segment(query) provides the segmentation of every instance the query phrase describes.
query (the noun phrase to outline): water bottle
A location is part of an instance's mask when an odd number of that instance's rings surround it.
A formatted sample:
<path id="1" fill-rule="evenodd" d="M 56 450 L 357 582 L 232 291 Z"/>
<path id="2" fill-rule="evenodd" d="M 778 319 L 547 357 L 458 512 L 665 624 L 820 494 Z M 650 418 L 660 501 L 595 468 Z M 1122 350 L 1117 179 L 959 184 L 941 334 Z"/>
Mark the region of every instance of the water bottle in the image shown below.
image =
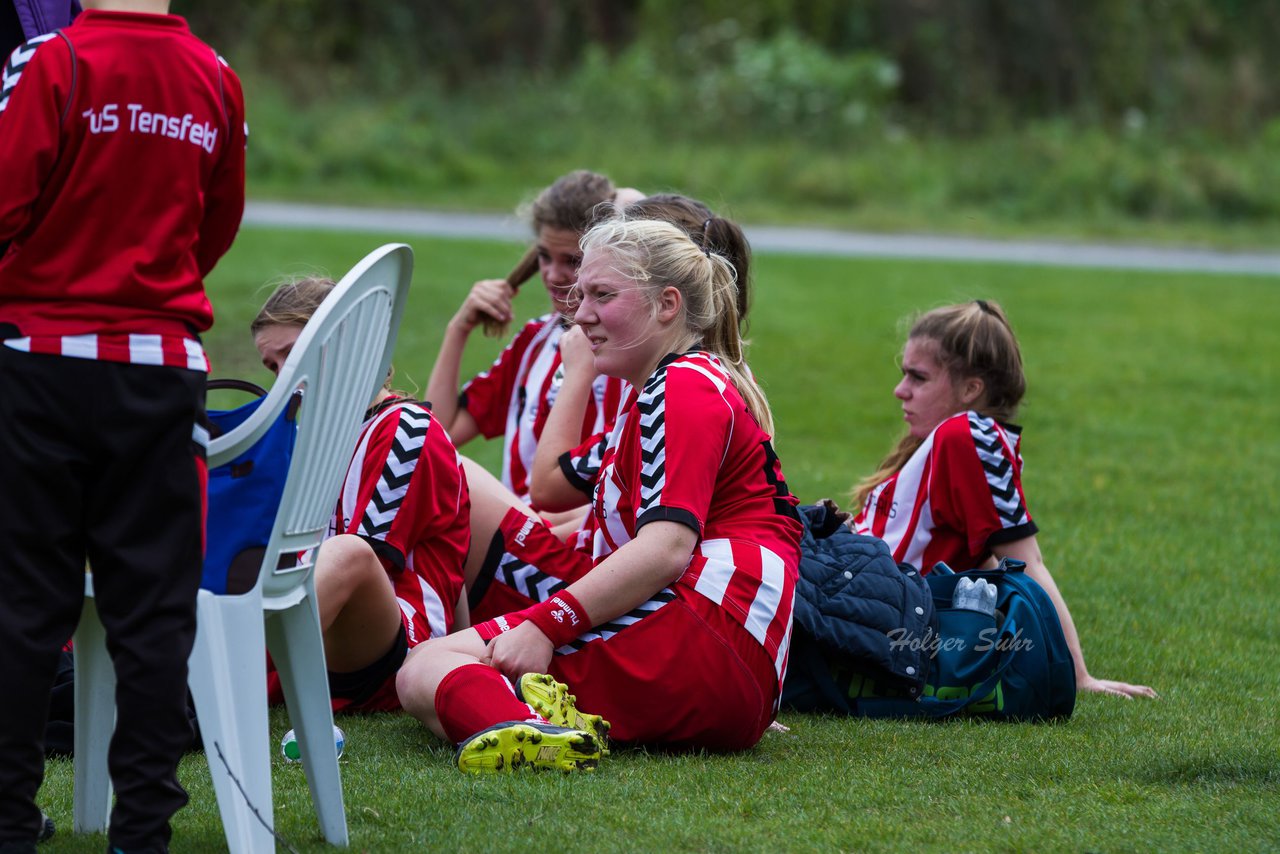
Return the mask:
<path id="1" fill-rule="evenodd" d="M 300 747 L 297 741 L 294 729 L 290 729 L 284 736 L 281 742 L 281 752 L 288 763 L 301 763 Z M 336 724 L 332 727 L 337 756 L 341 758 L 345 745 L 345 734 Z"/>
<path id="2" fill-rule="evenodd" d="M 984 581 L 985 587 L 983 593 L 983 608 L 984 612 L 992 615 L 996 615 L 998 593 L 997 586 L 993 583 Z"/>
<path id="3" fill-rule="evenodd" d="M 984 579 L 974 580 L 964 576 L 957 584 L 954 591 L 952 604 L 954 608 L 971 610 L 994 616 L 996 605 L 997 591 L 995 586 Z"/>

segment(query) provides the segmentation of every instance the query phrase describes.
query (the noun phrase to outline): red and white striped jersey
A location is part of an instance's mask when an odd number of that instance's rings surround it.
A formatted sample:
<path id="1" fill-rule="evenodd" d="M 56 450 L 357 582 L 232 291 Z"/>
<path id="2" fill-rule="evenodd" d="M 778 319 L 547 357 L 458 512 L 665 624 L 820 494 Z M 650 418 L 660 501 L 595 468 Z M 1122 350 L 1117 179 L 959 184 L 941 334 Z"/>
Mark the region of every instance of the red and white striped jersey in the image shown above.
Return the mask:
<path id="1" fill-rule="evenodd" d="M 0 98 L 0 324 L 0 336 L 9 347 L 38 353 L 208 370 L 197 334 L 211 326 L 212 312 L 202 281 L 231 244 L 240 223 L 244 200 L 245 114 L 239 79 L 211 48 L 193 36 L 181 17 L 89 9 L 61 32 L 38 37 L 15 50 L 4 68 Z"/>
<path id="2" fill-rule="evenodd" d="M 672 521 L 692 527 L 700 536 L 686 570 L 673 587 L 691 589 L 718 605 L 757 640 L 773 661 L 781 683 L 786 668 L 802 526 L 769 437 L 756 422 L 719 361 L 709 353 L 696 351 L 667 357 L 641 389 L 632 391 L 610 434 L 594 494 L 592 558 L 598 563 L 635 537 L 639 529 L 652 521 Z M 651 612 L 674 597 L 669 589 L 653 597 Z M 593 633 L 606 633 L 609 627 L 595 626 Z M 628 616 L 643 619 L 643 611 Z"/>
<path id="3" fill-rule="evenodd" d="M 203 347 L 197 339 L 170 335 L 120 334 L 88 334 L 71 336 L 33 336 L 5 339 L 3 343 L 10 348 L 26 352 L 147 365 L 161 365 L 205 372 L 209 372 L 209 363 Z"/>
<path id="4" fill-rule="evenodd" d="M 463 585 L 463 569 L 470 542 L 470 501 L 461 461 L 446 431 L 424 407 L 410 400 L 392 397 L 378 406 L 367 418 L 346 475 L 328 535 L 355 534 L 368 540 L 383 561 L 402 611 L 409 647 L 453 630 L 454 613 Z"/>
<path id="5" fill-rule="evenodd" d="M 480 433 L 487 438 L 505 436 L 501 481 L 523 500 L 529 501 L 528 473 L 532 465 L 537 445 L 563 381 L 563 373 L 558 342 L 569 326 L 556 314 L 548 314 L 529 322 L 503 351 L 488 370 L 475 377 L 462 388 L 460 404 L 476 422 Z M 622 380 L 601 376 L 596 379 L 584 417 L 581 434 L 582 439 L 604 430 L 622 399 Z"/>
<path id="6" fill-rule="evenodd" d="M 874 489 L 853 523 L 858 532 L 884 538 L 897 561 L 908 563 L 927 573 L 941 560 L 957 571 L 976 568 L 989 558 L 992 546 L 1033 536 L 1038 530 L 1027 511 L 1021 481 L 1020 428 L 1001 424 L 972 410 L 945 419 L 925 440 L 899 472 Z"/>
<path id="7" fill-rule="evenodd" d="M 603 453 L 608 444 L 609 430 L 589 436 L 580 445 L 560 455 L 559 464 L 562 474 L 571 485 L 588 495 L 592 495 L 603 461 Z M 624 397 L 630 399 L 630 386 L 624 383 Z M 608 426 L 611 430 L 615 415 Z"/>

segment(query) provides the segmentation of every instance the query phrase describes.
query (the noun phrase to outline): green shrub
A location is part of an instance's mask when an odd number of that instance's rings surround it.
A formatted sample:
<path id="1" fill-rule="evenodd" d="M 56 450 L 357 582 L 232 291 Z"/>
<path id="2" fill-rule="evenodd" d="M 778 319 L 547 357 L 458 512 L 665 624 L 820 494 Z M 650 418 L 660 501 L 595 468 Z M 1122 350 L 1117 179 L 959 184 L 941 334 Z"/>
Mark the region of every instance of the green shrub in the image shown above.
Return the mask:
<path id="1" fill-rule="evenodd" d="M 1222 244 L 1273 245 L 1280 230 L 1280 124 L 1243 143 L 1181 134 L 1137 118 L 1119 127 L 1057 119 L 966 138 L 895 124 L 870 77 L 877 65 L 826 64 L 805 42 L 783 35 L 768 42 L 723 47 L 751 73 L 737 77 L 694 58 L 669 67 L 660 52 L 636 48 L 611 59 L 599 50 L 575 73 L 559 80 L 511 79 L 504 84 L 451 91 L 428 86 L 377 97 L 339 76 L 302 98 L 273 78 L 249 68 L 244 71 L 250 116 L 250 193 L 353 203 L 401 203 L 434 207 L 509 210 L 559 174 L 574 168 L 593 168 L 646 191 L 675 190 L 701 197 L 745 221 L 810 223 L 851 228 L 1190 239 Z M 860 86 L 875 107 L 857 128 L 835 110 L 808 111 Z M 763 80 L 790 81 L 773 95 Z M 779 131 L 773 113 L 785 113 L 786 132 Z"/>
<path id="2" fill-rule="evenodd" d="M 869 52 L 835 56 L 793 30 L 786 30 L 767 40 L 745 38 L 731 19 L 684 36 L 676 46 L 663 46 L 640 40 L 612 59 L 599 46 L 587 49 L 582 65 L 565 79 L 561 101 L 567 107 L 650 128 L 662 137 L 721 138 L 728 134 L 758 135 L 784 131 L 788 136 L 828 143 L 844 142 L 852 135 L 867 135 L 882 128 L 886 107 L 898 83 L 897 67 L 881 55 Z"/>

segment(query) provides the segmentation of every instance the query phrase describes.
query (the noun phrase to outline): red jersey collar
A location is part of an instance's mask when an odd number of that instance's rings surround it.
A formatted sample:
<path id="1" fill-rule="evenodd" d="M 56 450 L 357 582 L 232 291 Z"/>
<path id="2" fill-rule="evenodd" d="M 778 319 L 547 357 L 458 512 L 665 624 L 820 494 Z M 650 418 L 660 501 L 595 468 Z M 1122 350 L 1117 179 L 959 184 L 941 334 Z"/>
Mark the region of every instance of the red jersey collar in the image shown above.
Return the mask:
<path id="1" fill-rule="evenodd" d="M 186 19 L 179 15 L 91 9 L 84 9 L 71 26 L 119 25 L 164 28 L 185 31 L 189 29 Z"/>

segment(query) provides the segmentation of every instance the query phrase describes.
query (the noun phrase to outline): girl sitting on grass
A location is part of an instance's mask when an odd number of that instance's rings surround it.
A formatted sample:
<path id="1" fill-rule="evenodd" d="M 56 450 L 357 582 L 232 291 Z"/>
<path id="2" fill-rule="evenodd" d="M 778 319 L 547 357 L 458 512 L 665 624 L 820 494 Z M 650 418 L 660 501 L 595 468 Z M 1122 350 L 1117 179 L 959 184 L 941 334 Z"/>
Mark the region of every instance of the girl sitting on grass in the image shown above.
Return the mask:
<path id="1" fill-rule="evenodd" d="M 1020 428 L 1011 423 L 1027 387 L 1017 340 L 1000 305 L 981 300 L 929 310 L 912 325 L 902 356 L 902 379 L 894 389 L 909 429 L 877 471 L 854 488 L 854 504 L 861 509 L 854 521 L 855 530 L 885 539 L 896 561 L 910 563 L 926 574 L 939 560 L 958 570 L 993 567 L 1000 557 L 1024 561 L 1027 574 L 1042 586 L 1053 601 L 1075 664 L 1077 689 L 1131 698 L 1157 696 L 1151 687 L 1095 678 L 1089 673 L 1070 612 L 1043 560 L 1036 537 L 1038 530 L 1027 509 L 1021 479 Z"/>
<path id="2" fill-rule="evenodd" d="M 596 369 L 586 340 L 580 329 L 571 329 L 562 337 L 560 347 L 563 379 L 556 407 L 548 417 L 534 457 L 529 484 L 534 505 L 545 510 L 560 511 L 579 506 L 590 496 L 599 459 L 598 449 L 617 412 L 607 414 L 605 430 L 584 442 L 579 426 L 590 403 L 591 390 L 601 375 Z M 725 257 L 733 268 L 739 325 L 744 328 L 748 316 L 751 250 L 744 233 L 734 221 L 718 216 L 702 202 L 679 194 L 663 193 L 647 197 L 619 209 L 631 220 L 651 219 L 670 223 L 684 230 L 698 245 L 707 247 Z"/>
<path id="3" fill-rule="evenodd" d="M 408 650 L 429 638 L 441 636 L 468 622 L 463 585 L 463 568 L 470 542 L 470 506 L 466 478 L 450 437 L 426 407 L 383 388 L 371 402 L 340 493 L 335 498 L 335 515 L 314 564 L 316 590 L 334 711 L 382 711 L 400 708 L 393 680 Z M 277 287 L 252 323 L 251 329 L 264 366 L 277 375 L 305 326 L 335 285 L 331 279 L 309 278 Z M 271 702 L 283 702 L 276 672 L 268 674 Z"/>
<path id="4" fill-rule="evenodd" d="M 619 740 L 688 749 L 739 750 L 753 747 L 773 719 L 787 658 L 802 525 L 770 442 L 772 420 L 766 401 L 743 362 L 733 270 L 728 262 L 667 222 L 615 220 L 595 226 L 584 238 L 576 322 L 584 329 L 600 373 L 628 381 L 632 387 L 607 442 L 592 502 L 590 553 L 548 545 L 545 561 L 567 564 L 554 574 L 576 580 L 558 587 L 546 601 L 423 645 L 407 659 L 397 681 L 403 707 L 438 735 L 458 744 L 456 763 L 465 771 L 507 770 L 525 765 L 566 770 L 593 768 L 602 754 L 606 717 Z M 596 716 L 581 714 L 570 691 Z"/>
<path id="5" fill-rule="evenodd" d="M 603 376 L 596 368 L 590 345 L 580 327 L 571 327 L 560 337 L 559 346 L 563 377 L 556 404 L 547 419 L 539 441 L 529 482 L 533 504 L 544 515 L 537 520 L 553 526 L 557 538 L 590 537 L 589 526 L 584 527 L 585 508 L 594 488 L 606 440 L 618 412 L 608 412 L 603 431 L 582 442 L 581 430 L 593 393 Z M 542 557 L 542 542 L 559 549 L 543 526 L 526 530 L 526 520 L 535 514 L 478 465 L 466 461 L 472 501 L 472 538 L 476 544 L 466 566 L 472 620 L 478 622 L 524 608 L 544 599 L 554 581 L 529 567 L 552 568 Z M 750 247 L 739 225 L 717 215 L 702 202 L 677 194 L 657 194 L 628 205 L 624 211 L 629 218 L 666 221 L 682 229 L 698 244 L 723 255 L 733 268 L 739 327 L 745 325 L 749 296 Z M 557 512 L 583 507 L 577 514 Z"/>

